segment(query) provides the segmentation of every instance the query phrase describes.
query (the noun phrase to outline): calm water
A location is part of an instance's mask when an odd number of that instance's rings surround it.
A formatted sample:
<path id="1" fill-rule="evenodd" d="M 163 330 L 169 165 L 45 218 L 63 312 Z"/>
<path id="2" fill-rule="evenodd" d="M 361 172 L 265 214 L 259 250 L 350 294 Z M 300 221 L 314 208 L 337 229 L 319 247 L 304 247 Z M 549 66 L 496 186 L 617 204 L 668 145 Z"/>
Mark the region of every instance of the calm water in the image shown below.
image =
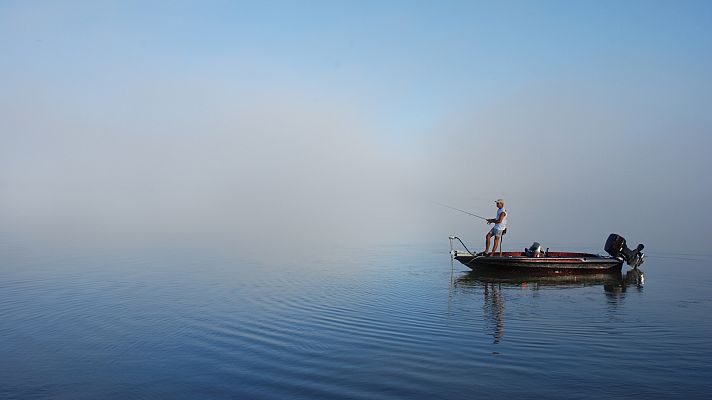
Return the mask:
<path id="1" fill-rule="evenodd" d="M 446 237 L 444 241 L 430 246 L 392 246 L 346 251 L 339 255 L 321 254 L 302 262 L 274 255 L 253 261 L 219 252 L 186 250 L 57 252 L 26 245 L 3 245 L 0 272 L 0 398 L 98 399 L 167 398 L 331 399 L 336 398 L 386 399 L 515 398 L 710 398 L 712 394 L 712 261 L 700 256 L 649 257 L 641 269 L 644 275 L 623 273 L 621 277 L 602 276 L 563 280 L 484 277 L 469 273 L 459 263 L 451 270 Z"/>

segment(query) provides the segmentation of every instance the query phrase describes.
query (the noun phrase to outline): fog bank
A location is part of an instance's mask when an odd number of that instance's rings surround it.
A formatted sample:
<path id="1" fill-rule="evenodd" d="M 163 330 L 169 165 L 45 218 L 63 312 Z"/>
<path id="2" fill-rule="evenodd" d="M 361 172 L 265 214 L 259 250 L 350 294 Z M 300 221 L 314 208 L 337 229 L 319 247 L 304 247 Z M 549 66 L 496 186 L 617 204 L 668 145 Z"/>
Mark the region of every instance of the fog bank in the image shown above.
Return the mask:
<path id="1" fill-rule="evenodd" d="M 393 238 L 403 227 L 398 182 L 402 180 L 399 159 L 374 141 L 374 126 L 351 104 L 340 104 L 332 97 L 312 93 L 269 91 L 246 93 L 187 81 L 174 85 L 147 85 L 125 90 L 121 98 L 107 97 L 101 105 L 75 100 L 68 106 L 61 96 L 33 96 L 18 102 L 12 94 L 4 96 L 2 111 L 4 151 L 1 179 L 3 190 L 0 207 L 3 229 L 58 240 L 95 240 L 102 237 L 112 240 L 178 240 L 221 241 L 241 249 L 268 243 L 286 248 L 333 243 L 369 242 L 373 236 Z"/>

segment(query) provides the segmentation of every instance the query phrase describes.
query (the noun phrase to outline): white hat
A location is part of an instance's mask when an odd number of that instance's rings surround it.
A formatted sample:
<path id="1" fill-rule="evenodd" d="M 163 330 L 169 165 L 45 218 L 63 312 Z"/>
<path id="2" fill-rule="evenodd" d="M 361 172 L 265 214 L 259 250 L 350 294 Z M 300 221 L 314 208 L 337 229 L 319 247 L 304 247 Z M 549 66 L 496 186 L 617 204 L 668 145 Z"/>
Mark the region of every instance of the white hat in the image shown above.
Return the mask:
<path id="1" fill-rule="evenodd" d="M 500 198 L 496 200 L 495 199 L 495 203 L 500 203 L 504 204 L 504 200 Z"/>

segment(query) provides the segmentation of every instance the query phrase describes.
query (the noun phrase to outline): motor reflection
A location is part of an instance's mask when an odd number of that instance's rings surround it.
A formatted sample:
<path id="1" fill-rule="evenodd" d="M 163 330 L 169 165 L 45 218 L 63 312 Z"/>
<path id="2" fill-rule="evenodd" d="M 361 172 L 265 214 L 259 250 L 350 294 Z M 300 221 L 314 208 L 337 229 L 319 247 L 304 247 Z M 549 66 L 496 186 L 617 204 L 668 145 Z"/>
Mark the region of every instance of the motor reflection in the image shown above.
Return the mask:
<path id="1" fill-rule="evenodd" d="M 625 277 L 621 277 L 620 282 L 611 282 L 604 285 L 604 290 L 607 297 L 608 303 L 612 307 L 620 305 L 624 300 L 626 291 L 631 288 L 640 293 L 643 289 L 645 278 L 644 273 L 638 269 L 633 269 L 626 272 Z"/>

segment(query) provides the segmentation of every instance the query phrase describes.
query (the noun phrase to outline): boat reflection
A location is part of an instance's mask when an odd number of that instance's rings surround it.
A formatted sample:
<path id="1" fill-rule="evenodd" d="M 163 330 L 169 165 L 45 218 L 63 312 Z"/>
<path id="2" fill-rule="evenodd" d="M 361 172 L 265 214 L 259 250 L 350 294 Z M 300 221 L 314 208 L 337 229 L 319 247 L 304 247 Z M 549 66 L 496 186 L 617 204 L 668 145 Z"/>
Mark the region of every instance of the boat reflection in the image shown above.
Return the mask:
<path id="1" fill-rule="evenodd" d="M 643 287 L 645 279 L 643 272 L 638 269 L 631 269 L 623 275 L 620 271 L 612 273 L 590 274 L 581 274 L 535 275 L 520 273 L 503 273 L 499 271 L 471 271 L 453 280 L 452 285 L 455 290 L 471 290 L 481 291 L 483 296 L 483 311 L 488 330 L 492 334 L 494 344 L 500 343 L 504 334 L 504 321 L 505 299 L 502 291 L 511 288 L 524 289 L 536 291 L 542 289 L 562 289 L 583 287 L 602 286 L 609 304 L 618 305 L 629 287 L 641 291 Z"/>
<path id="2" fill-rule="evenodd" d="M 644 273 L 638 269 L 631 269 L 623 276 L 622 272 L 585 274 L 544 274 L 538 275 L 516 272 L 489 271 L 485 270 L 468 272 L 455 279 L 453 283 L 455 287 L 485 287 L 489 285 L 528 287 L 535 290 L 541 287 L 557 287 L 564 288 L 603 285 L 605 292 L 625 292 L 630 285 L 640 290 L 644 284 Z"/>

